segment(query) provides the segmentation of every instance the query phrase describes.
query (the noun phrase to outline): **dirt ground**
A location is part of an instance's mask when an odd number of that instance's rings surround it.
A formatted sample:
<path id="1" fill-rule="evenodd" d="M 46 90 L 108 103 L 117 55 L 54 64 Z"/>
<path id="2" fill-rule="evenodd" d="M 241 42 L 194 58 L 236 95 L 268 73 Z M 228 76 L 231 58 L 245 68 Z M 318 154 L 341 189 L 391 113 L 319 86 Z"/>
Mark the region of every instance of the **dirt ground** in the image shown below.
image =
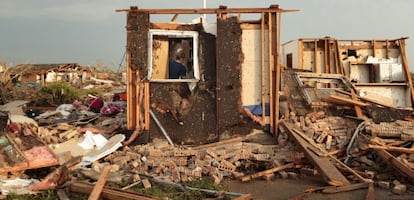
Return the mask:
<path id="1" fill-rule="evenodd" d="M 226 183 L 228 185 L 229 191 L 233 192 L 246 194 L 250 193 L 255 200 L 287 200 L 302 194 L 304 190 L 318 187 L 327 186 L 317 177 L 309 177 L 302 179 L 283 179 L 277 178 L 270 181 L 260 180 L 256 180 L 246 183 L 239 182 L 238 180 L 227 180 Z M 353 191 L 334 194 L 325 194 L 318 192 L 313 193 L 303 196 L 303 199 L 310 200 L 350 200 L 348 199 L 357 200 L 364 200 L 368 189 L 361 189 Z M 403 200 L 414 199 L 414 192 L 410 191 L 403 195 L 397 195 L 392 193 L 391 191 L 375 187 L 376 199 L 379 200 Z"/>

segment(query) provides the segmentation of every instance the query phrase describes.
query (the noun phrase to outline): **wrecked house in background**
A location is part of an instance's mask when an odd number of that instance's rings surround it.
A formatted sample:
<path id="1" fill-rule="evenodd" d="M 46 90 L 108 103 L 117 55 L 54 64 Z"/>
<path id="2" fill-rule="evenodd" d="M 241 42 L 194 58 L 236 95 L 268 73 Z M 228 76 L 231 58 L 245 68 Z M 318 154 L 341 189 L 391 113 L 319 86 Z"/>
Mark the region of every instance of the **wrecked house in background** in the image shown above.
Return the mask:
<path id="1" fill-rule="evenodd" d="M 38 83 L 42 86 L 45 86 L 47 83 L 59 81 L 63 81 L 72 83 L 79 82 L 83 82 L 91 77 L 91 71 L 88 67 L 84 67 L 76 63 L 66 63 L 62 64 L 20 64 L 10 68 L 10 75 L 13 80 L 13 83 Z"/>
<path id="2" fill-rule="evenodd" d="M 222 134 L 247 134 L 254 128 L 268 125 L 269 132 L 276 134 L 279 117 L 279 108 L 280 68 L 281 61 L 280 38 L 281 13 L 295 11 L 280 9 L 277 5 L 273 5 L 268 8 L 229 8 L 222 6 L 217 9 L 141 9 L 137 7 L 118 11 L 127 11 L 127 81 L 128 105 L 127 113 L 128 123 L 128 128 L 141 131 L 148 130 L 152 134 L 161 132 L 170 136 L 177 143 L 197 144 L 208 142 L 217 141 Z M 168 79 L 168 62 L 172 53 L 178 46 L 185 51 L 185 64 L 189 73 L 187 79 Z M 211 24 L 204 23 L 203 18 L 197 23 L 176 23 L 175 20 L 179 14 L 216 14 L 216 25 L 213 32 L 207 31 L 207 27 L 211 28 Z M 174 15 L 171 22 L 163 23 L 152 22 L 150 16 L 159 14 L 169 14 Z M 259 20 L 243 20 L 239 17 L 243 14 L 256 14 Z"/>
<path id="3" fill-rule="evenodd" d="M 323 38 L 315 38 L 294 40 L 283 44 L 283 62 L 286 70 L 291 71 L 295 71 L 294 76 L 286 77 L 286 85 L 300 88 L 301 94 L 304 98 L 308 107 L 326 106 L 328 102 L 341 103 L 347 105 L 356 106 L 356 115 L 361 119 L 363 114 L 358 107 L 366 107 L 370 116 L 374 118 L 381 117 L 376 121 L 390 121 L 401 118 L 405 115 L 392 117 L 382 116 L 378 113 L 378 108 L 389 108 L 399 110 L 407 114 L 412 110 L 413 102 L 414 98 L 412 80 L 405 52 L 405 38 L 389 40 L 339 40 L 328 37 Z M 357 102 L 360 100 L 367 101 L 378 106 L 366 106 L 366 104 Z M 293 79 L 295 84 L 288 82 Z"/>

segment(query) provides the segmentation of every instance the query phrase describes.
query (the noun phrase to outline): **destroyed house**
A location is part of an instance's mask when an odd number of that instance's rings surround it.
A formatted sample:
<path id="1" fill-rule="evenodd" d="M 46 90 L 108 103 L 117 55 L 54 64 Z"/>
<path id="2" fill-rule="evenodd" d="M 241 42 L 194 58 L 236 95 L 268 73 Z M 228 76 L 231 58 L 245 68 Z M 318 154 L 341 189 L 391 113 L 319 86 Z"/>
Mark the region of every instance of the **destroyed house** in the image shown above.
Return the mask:
<path id="1" fill-rule="evenodd" d="M 411 74 L 408 64 L 405 49 L 405 40 L 408 38 L 373 40 L 340 40 L 328 37 L 322 38 L 302 38 L 290 41 L 282 45 L 283 51 L 282 62 L 286 71 L 293 71 L 292 76 L 284 76 L 286 88 L 299 88 L 300 94 L 305 100 L 305 107 L 309 108 L 324 107 L 331 103 L 349 106 L 366 107 L 369 113 L 371 113 L 373 118 L 381 116 L 375 116 L 374 108 L 363 102 L 376 105 L 376 108 L 387 108 L 407 111 L 412 110 L 414 98 Z M 360 110 L 356 108 L 356 114 L 360 119 L 364 116 Z M 379 119 L 379 121 L 389 121 L 393 119 Z"/>
<path id="2" fill-rule="evenodd" d="M 61 81 L 68 82 L 78 81 L 82 81 L 82 82 L 91 76 L 91 72 L 89 68 L 80 65 L 76 63 L 65 63 L 61 64 L 19 64 L 11 68 L 10 69 L 10 75 L 13 79 L 15 83 L 38 83 L 43 86 L 51 82 Z"/>
<path id="3" fill-rule="evenodd" d="M 127 39 L 126 52 L 128 105 L 127 112 L 127 125 L 130 130 L 148 131 L 152 134 L 163 134 L 171 137 L 173 141 L 178 143 L 195 144 L 217 141 L 222 134 L 247 134 L 254 128 L 265 128 L 275 135 L 279 118 L 279 100 L 281 52 L 280 34 L 281 18 L 281 13 L 296 11 L 280 9 L 278 5 L 273 5 L 268 8 L 228 8 L 224 5 L 219 8 L 195 9 L 143 9 L 136 7 L 116 11 L 127 13 Z M 182 51 L 184 55 L 183 63 L 187 72 L 186 76 L 179 79 L 169 79 L 169 63 L 178 51 Z M 189 14 L 195 15 L 212 14 L 217 18 L 213 23 L 207 23 L 202 16 L 190 23 L 176 23 L 177 16 Z M 152 15 L 172 15 L 172 20 L 164 23 L 152 21 Z M 254 14 L 257 18 L 245 20 L 242 16 Z"/>

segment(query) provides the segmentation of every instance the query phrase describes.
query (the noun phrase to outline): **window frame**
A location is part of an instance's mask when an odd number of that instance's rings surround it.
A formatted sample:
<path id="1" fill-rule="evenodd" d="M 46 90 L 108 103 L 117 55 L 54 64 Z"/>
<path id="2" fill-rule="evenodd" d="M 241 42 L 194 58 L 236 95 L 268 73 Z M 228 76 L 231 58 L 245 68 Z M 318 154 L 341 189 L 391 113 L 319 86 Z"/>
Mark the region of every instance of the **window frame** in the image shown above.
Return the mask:
<path id="1" fill-rule="evenodd" d="M 198 82 L 200 79 L 200 71 L 198 59 L 198 41 L 199 43 L 198 36 L 199 36 L 198 32 L 194 31 L 167 30 L 159 29 L 150 29 L 148 35 L 149 33 L 148 48 L 148 70 L 147 77 L 150 82 Z M 192 44 L 193 52 L 193 67 L 194 71 L 193 74 L 194 78 L 188 79 L 154 79 L 152 78 L 153 64 L 152 54 L 153 50 L 153 42 L 154 36 L 166 36 L 169 38 L 192 38 L 193 46 Z"/>

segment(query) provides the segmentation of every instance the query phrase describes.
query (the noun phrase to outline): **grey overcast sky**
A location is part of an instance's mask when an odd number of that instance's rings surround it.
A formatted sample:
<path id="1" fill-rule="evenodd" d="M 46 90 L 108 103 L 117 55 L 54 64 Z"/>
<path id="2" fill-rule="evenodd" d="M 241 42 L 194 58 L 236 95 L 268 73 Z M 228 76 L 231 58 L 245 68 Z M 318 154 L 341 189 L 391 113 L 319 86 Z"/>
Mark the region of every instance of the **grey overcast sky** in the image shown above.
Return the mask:
<path id="1" fill-rule="evenodd" d="M 117 69 L 125 50 L 126 33 L 125 28 L 126 12 L 114 12 L 120 8 L 128 8 L 133 5 L 143 8 L 202 8 L 202 0 L 38 0 L 34 1 L 20 0 L 0 0 L 0 59 L 11 65 L 22 63 L 56 63 L 75 62 L 85 65 L 101 63 Z M 208 8 L 218 8 L 219 4 L 234 8 L 247 7 L 267 7 L 272 4 L 277 4 L 284 9 L 299 9 L 299 12 L 287 13 L 282 16 L 282 42 L 300 38 L 310 38 L 329 36 L 339 39 L 394 39 L 408 36 L 407 47 L 408 60 L 412 69 L 414 62 L 414 28 L 413 24 L 414 16 L 414 0 L 278 0 L 206 0 Z M 172 16 L 157 16 L 160 20 L 169 20 Z M 211 23 L 215 16 L 206 16 Z M 178 20 L 187 21 L 179 16 Z"/>

